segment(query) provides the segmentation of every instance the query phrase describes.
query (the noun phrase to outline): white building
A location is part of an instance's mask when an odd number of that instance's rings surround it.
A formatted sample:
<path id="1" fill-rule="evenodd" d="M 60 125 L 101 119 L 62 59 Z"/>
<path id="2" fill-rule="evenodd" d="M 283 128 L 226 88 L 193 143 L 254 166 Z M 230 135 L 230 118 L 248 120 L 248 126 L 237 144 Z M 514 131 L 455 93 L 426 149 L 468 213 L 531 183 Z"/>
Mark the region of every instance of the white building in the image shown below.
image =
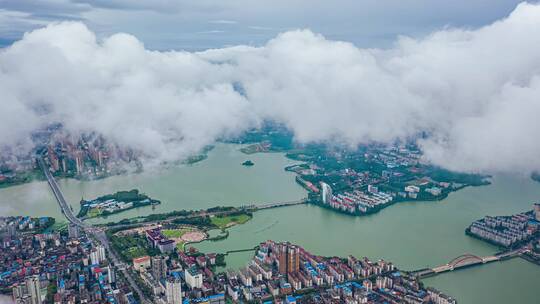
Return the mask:
<path id="1" fill-rule="evenodd" d="M 192 267 L 193 268 L 186 269 L 185 272 L 185 276 L 186 284 L 192 289 L 197 288 L 201 288 L 203 283 L 203 276 L 201 272 L 196 268 Z"/>
<path id="2" fill-rule="evenodd" d="M 92 264 L 99 264 L 103 261 L 106 260 L 105 248 L 103 246 L 99 245 L 91 251 L 90 255 L 90 259 Z"/>
<path id="3" fill-rule="evenodd" d="M 165 292 L 166 296 L 167 304 L 181 304 L 182 302 L 182 298 L 181 283 L 180 279 L 174 278 L 169 278 L 166 282 L 166 288 Z"/>
<path id="4" fill-rule="evenodd" d="M 41 304 L 42 302 L 41 289 L 39 277 L 38 275 L 33 275 L 35 276 L 28 277 L 26 280 L 26 285 L 28 290 L 28 294 L 30 295 L 32 304 Z"/>
<path id="5" fill-rule="evenodd" d="M 418 186 L 410 185 L 404 188 L 405 191 L 409 193 L 416 193 L 420 192 L 420 188 Z"/>
<path id="6" fill-rule="evenodd" d="M 111 284 L 116 282 L 116 274 L 113 268 L 109 266 L 105 268 L 107 271 L 107 275 L 108 283 Z"/>
<path id="7" fill-rule="evenodd" d="M 540 203 L 535 203 L 534 206 L 535 219 L 538 221 L 540 221 Z"/>
<path id="8" fill-rule="evenodd" d="M 106 254 L 104 246 L 98 245 L 96 248 L 98 253 L 99 261 L 101 262 L 106 260 Z"/>
<path id="9" fill-rule="evenodd" d="M 92 264 L 94 265 L 99 264 L 100 260 L 99 262 L 99 255 L 97 251 L 98 250 L 93 250 L 90 252 L 90 256 L 91 264 Z"/>
<path id="10" fill-rule="evenodd" d="M 327 184 L 323 182 L 321 182 L 322 194 L 322 200 L 324 204 L 329 204 L 331 201 L 333 196 L 331 187 Z"/>

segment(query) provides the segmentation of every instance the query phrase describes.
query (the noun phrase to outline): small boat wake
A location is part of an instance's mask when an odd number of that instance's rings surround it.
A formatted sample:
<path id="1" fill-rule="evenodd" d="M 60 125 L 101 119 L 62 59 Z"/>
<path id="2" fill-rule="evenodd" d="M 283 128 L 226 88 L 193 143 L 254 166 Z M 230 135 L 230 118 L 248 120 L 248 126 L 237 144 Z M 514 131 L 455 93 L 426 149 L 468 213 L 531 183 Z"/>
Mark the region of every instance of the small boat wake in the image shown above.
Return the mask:
<path id="1" fill-rule="evenodd" d="M 254 234 L 256 234 L 266 231 L 270 229 L 279 223 L 279 220 L 277 220 L 275 221 L 269 225 L 265 227 L 264 227 L 261 229 L 254 232 Z"/>

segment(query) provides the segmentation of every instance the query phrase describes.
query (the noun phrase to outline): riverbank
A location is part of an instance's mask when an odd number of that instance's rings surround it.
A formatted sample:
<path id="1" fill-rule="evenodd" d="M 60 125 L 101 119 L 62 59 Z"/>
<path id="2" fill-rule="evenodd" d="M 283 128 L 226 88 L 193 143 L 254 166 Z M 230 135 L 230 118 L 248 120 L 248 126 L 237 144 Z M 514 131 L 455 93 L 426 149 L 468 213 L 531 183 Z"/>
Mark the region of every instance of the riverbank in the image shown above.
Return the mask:
<path id="1" fill-rule="evenodd" d="M 473 221 L 486 215 L 513 214 L 529 210 L 532 202 L 540 196 L 540 184 L 518 176 L 494 176 L 492 184 L 484 187 L 469 187 L 451 194 L 444 200 L 432 202 L 404 202 L 385 209 L 374 215 L 355 217 L 341 214 L 311 205 L 304 205 L 266 210 L 255 213 L 253 219 L 244 225 L 231 228 L 230 237 L 220 242 L 203 242 L 195 246 L 203 252 L 222 252 L 249 247 L 269 239 L 290 241 L 301 245 L 308 250 L 321 255 L 353 255 L 357 257 L 383 258 L 392 261 L 401 269 L 419 269 L 444 264 L 465 253 L 470 253 L 480 256 L 488 256 L 498 252 L 499 248 L 465 235 L 464 230 Z M 426 279 L 426 283 L 448 294 L 455 296 L 460 304 L 496 304 L 511 303 L 510 298 L 524 298 L 523 303 L 536 303 L 534 289 L 528 288 L 533 284 L 540 284 L 540 268 L 520 259 L 513 260 L 466 269 Z M 229 268 L 243 267 L 251 254 L 238 253 L 228 255 L 226 261 Z M 473 294 L 474 290 L 485 294 L 484 299 L 480 296 Z M 474 279 L 463 280 L 470 271 Z M 512 277 L 512 280 L 502 280 L 501 277 Z M 447 280 L 448 275 L 458 279 Z"/>
<path id="2" fill-rule="evenodd" d="M 21 185 L 35 181 L 46 181 L 45 177 L 41 171 L 42 170 L 34 169 L 36 170 L 26 172 L 18 173 L 12 173 L 6 172 L 0 173 L 0 189 L 8 188 L 11 187 Z"/>
<path id="3" fill-rule="evenodd" d="M 373 215 L 352 217 L 307 204 L 259 211 L 247 223 L 230 228 L 228 239 L 215 242 L 205 241 L 194 246 L 204 252 L 223 252 L 250 247 L 269 239 L 295 242 L 316 254 L 381 258 L 391 260 L 404 269 L 415 269 L 443 264 L 466 252 L 482 256 L 494 254 L 497 248 L 466 236 L 463 231 L 471 222 L 486 215 L 514 214 L 530 209 L 530 204 L 540 198 L 540 184 L 517 176 L 494 176 L 492 184 L 484 187 L 471 187 L 452 193 L 444 200 L 432 202 L 402 202 Z M 219 145 L 209 153 L 208 160 L 192 165 L 155 172 L 145 172 L 135 175 L 113 177 L 97 181 L 82 182 L 73 180 L 60 180 L 60 186 L 70 202 L 78 203 L 81 197 L 96 197 L 122 189 L 141 188 L 150 196 L 158 198 L 163 202 L 155 211 L 145 207 L 107 218 L 97 222 L 119 221 L 124 217 L 145 216 L 153 212 L 163 213 L 180 209 L 199 210 L 218 205 L 243 205 L 247 202 L 258 204 L 275 201 L 291 201 L 306 197 L 306 192 L 294 182 L 294 174 L 284 171 L 285 166 L 299 162 L 287 160 L 282 153 L 253 154 L 249 157 L 257 164 L 248 169 L 238 165 L 247 157 L 238 151 L 239 146 Z M 535 303 L 535 289 L 530 287 L 540 284 L 540 273 L 529 262 L 514 260 L 496 263 L 430 278 L 428 284 L 457 297 L 460 304 L 498 303 L 512 303 L 511 299 L 523 298 L 523 303 Z M 5 214 L 26 214 L 40 216 L 52 214 L 57 218 L 63 218 L 47 184 L 43 182 L 35 182 L 0 190 L 0 213 Z M 230 253 L 227 257 L 228 268 L 242 267 L 252 256 L 252 252 Z"/>
<path id="4" fill-rule="evenodd" d="M 79 202 L 82 198 L 97 197 L 116 192 L 120 189 L 143 189 L 146 195 L 159 199 L 162 203 L 154 209 L 148 206 L 130 210 L 103 218 L 96 218 L 88 220 L 95 225 L 109 222 L 117 222 L 123 219 L 145 216 L 154 213 L 165 213 L 177 210 L 197 210 L 209 208 L 217 205 L 234 206 L 263 204 L 276 201 L 294 201 L 306 196 L 305 191 L 294 182 L 294 174 L 284 171 L 283 168 L 292 163 L 282 153 L 256 154 L 249 158 L 257 164 L 249 169 L 240 165 L 245 159 L 245 155 L 239 151 L 241 145 L 217 144 L 209 153 L 206 160 L 189 165 L 172 166 L 157 170 L 148 170 L 138 174 L 131 174 L 90 181 L 82 181 L 71 179 L 60 179 L 58 183 L 74 210 L 79 210 Z M 12 215 L 23 214 L 38 216 L 52 216 L 63 221 L 63 216 L 46 182 L 33 182 L 0 190 L 0 214 Z"/>

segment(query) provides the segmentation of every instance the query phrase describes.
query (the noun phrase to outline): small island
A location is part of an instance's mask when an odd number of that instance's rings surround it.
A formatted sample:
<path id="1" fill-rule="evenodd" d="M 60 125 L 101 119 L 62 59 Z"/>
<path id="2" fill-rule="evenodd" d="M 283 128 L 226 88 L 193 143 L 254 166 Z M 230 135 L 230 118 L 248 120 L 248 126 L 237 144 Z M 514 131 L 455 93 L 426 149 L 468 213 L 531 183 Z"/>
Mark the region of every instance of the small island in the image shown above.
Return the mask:
<path id="1" fill-rule="evenodd" d="M 245 166 L 253 166 L 254 164 L 251 160 L 247 160 L 243 162 L 242 165 Z"/>
<path id="2" fill-rule="evenodd" d="M 99 197 L 93 200 L 86 200 L 82 199 L 80 203 L 81 207 L 77 217 L 82 218 L 91 218 L 105 216 L 125 211 L 131 209 L 151 205 L 153 206 L 162 203 L 158 200 L 152 199 L 146 195 L 141 193 L 136 189 L 128 191 L 119 191 L 114 194 L 107 195 Z"/>

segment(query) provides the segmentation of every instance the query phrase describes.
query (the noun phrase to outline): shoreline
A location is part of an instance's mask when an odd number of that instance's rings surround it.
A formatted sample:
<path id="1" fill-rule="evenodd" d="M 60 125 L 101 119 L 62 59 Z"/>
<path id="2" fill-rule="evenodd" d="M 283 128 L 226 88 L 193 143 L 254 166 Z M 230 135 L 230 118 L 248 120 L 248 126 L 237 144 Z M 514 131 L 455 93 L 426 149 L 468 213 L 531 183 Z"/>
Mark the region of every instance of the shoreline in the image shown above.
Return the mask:
<path id="1" fill-rule="evenodd" d="M 145 172 L 144 169 L 136 169 L 138 170 L 130 171 L 124 170 L 113 173 L 108 174 L 91 176 L 83 175 L 53 174 L 53 175 L 58 181 L 63 180 L 73 180 L 81 182 L 88 182 L 106 179 L 112 177 L 118 176 L 133 175 L 141 174 Z M 201 162 L 207 159 L 209 151 L 213 150 L 214 146 L 203 149 L 201 154 L 194 155 L 187 158 L 187 159 L 174 164 L 174 166 L 191 165 Z M 38 176 L 23 181 L 11 182 L 0 182 L 0 190 L 22 185 L 29 184 L 35 182 L 46 182 L 45 176 Z M 164 169 L 171 165 L 169 164 L 163 164 Z M 26 173 L 30 173 L 33 171 L 29 171 Z"/>

